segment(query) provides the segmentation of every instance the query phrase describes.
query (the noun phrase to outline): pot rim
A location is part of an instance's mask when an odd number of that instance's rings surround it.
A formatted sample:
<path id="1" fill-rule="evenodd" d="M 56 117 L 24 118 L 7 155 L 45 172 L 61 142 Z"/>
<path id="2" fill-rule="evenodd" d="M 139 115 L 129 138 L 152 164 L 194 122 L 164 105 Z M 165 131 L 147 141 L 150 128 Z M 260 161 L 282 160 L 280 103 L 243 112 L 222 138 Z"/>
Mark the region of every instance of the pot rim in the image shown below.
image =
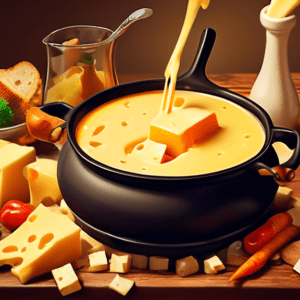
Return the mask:
<path id="1" fill-rule="evenodd" d="M 169 181 L 203 179 L 212 178 L 232 174 L 236 172 L 242 171 L 246 168 L 254 169 L 253 164 L 258 161 L 260 157 L 264 155 L 269 148 L 272 142 L 272 129 L 274 128 L 271 119 L 264 109 L 249 99 L 243 96 L 218 86 L 215 86 L 211 93 L 192 88 L 185 85 L 179 85 L 175 90 L 182 90 L 200 93 L 222 98 L 227 101 L 229 101 L 243 108 L 254 115 L 261 124 L 265 132 L 265 140 L 264 144 L 259 152 L 251 158 L 242 163 L 232 167 L 214 172 L 202 174 L 180 176 L 180 175 L 169 176 L 163 175 L 156 175 L 136 173 L 119 169 L 112 167 L 94 159 L 81 149 L 76 140 L 75 133 L 77 125 L 86 113 L 78 121 L 78 116 L 83 108 L 90 107 L 92 106 L 92 109 L 88 109 L 88 112 L 109 101 L 125 96 L 142 92 L 145 92 L 157 90 L 163 90 L 165 79 L 153 79 L 151 80 L 146 80 L 126 83 L 110 88 L 99 93 L 86 100 L 77 106 L 72 110 L 70 118 L 67 125 L 68 136 L 68 140 L 75 151 L 85 162 L 97 168 L 114 174 L 137 179 L 137 178 L 156 181 L 157 180 Z M 224 92 L 235 97 L 238 101 L 234 101 L 220 94 L 219 91 L 223 94 Z M 247 102 L 252 109 L 248 109 L 240 103 L 237 102 L 241 101 L 245 106 Z M 147 88 L 153 85 L 161 85 L 162 88 Z M 99 101 L 99 99 L 104 98 L 107 94 L 110 99 L 103 101 Z M 115 97 L 111 97 L 108 95 L 113 95 L 119 92 L 119 96 Z M 135 92 L 123 92 L 128 89 L 131 90 L 135 90 Z M 99 104 L 95 107 L 92 105 L 95 101 Z M 261 115 L 259 116 L 253 111 L 256 110 Z"/>

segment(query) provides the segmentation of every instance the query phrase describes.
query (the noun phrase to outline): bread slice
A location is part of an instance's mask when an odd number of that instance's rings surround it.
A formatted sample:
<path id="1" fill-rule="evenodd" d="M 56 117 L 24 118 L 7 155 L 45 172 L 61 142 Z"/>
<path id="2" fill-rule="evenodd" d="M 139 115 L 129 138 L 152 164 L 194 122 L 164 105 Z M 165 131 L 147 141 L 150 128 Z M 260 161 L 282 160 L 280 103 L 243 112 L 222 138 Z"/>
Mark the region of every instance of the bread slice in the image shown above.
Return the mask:
<path id="1" fill-rule="evenodd" d="M 25 118 L 27 110 L 32 106 L 31 101 L 35 99 L 34 95 L 35 96 L 41 84 L 41 80 L 40 75 L 37 69 L 29 62 L 23 61 L 8 69 L 0 69 L 0 97 L 6 100 L 8 104 L 12 109 L 14 113 L 14 124 L 19 124 L 25 122 Z"/>

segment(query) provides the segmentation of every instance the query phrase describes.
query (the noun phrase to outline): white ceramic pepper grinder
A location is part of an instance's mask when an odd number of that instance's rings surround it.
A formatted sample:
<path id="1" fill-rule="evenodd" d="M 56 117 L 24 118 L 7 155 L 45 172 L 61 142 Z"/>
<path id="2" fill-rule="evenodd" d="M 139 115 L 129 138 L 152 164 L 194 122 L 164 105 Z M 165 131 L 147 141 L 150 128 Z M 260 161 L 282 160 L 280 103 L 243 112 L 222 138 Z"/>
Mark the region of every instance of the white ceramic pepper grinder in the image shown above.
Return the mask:
<path id="1" fill-rule="evenodd" d="M 290 32 L 296 23 L 296 18 L 294 14 L 283 18 L 272 18 L 267 15 L 268 6 L 261 10 L 260 17 L 260 21 L 262 25 L 266 30 L 266 47 L 262 66 L 259 74 L 254 84 L 249 97 L 265 109 L 270 116 L 275 126 L 299 130 L 299 114 L 300 112 L 298 96 L 289 70 L 288 57 L 288 40 Z"/>

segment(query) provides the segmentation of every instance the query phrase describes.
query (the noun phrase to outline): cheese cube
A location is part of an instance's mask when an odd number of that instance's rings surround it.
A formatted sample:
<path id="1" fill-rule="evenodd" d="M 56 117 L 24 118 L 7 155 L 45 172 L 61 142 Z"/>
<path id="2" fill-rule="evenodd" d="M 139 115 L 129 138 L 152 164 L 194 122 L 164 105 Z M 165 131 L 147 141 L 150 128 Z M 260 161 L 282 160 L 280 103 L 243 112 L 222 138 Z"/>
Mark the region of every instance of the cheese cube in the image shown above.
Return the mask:
<path id="1" fill-rule="evenodd" d="M 169 258 L 158 256 L 151 256 L 149 259 L 149 269 L 151 270 L 155 270 L 159 271 L 160 270 L 165 271 L 163 270 L 167 271 L 169 267 Z"/>
<path id="2" fill-rule="evenodd" d="M 166 156 L 166 152 L 167 146 L 147 139 L 143 142 L 134 147 L 134 148 L 131 153 L 131 157 L 135 158 L 139 160 L 156 164 L 160 164 L 165 162 L 169 160 L 167 154 Z"/>
<path id="3" fill-rule="evenodd" d="M 63 296 L 65 296 L 75 292 L 81 289 L 81 285 L 80 284 L 77 276 L 72 267 L 70 263 L 67 264 L 59 268 L 52 270 L 52 273 L 57 285 L 59 290 Z"/>
<path id="4" fill-rule="evenodd" d="M 300 274 L 300 258 L 295 265 L 294 264 L 293 270 Z"/>
<path id="5" fill-rule="evenodd" d="M 81 246 L 80 233 L 81 229 L 70 220 L 64 216 L 52 212 L 41 204 L 29 215 L 27 220 L 15 231 L 11 235 L 0 241 L 0 266 L 7 264 L 12 266 L 11 272 L 18 277 L 21 282 L 24 283 L 37 276 L 44 274 L 73 261 L 81 256 Z"/>
<path id="6" fill-rule="evenodd" d="M 0 209 L 8 201 L 14 199 L 19 200 L 25 202 L 29 202 L 30 198 L 28 182 L 23 175 L 23 170 L 26 165 L 33 163 L 36 159 L 36 153 L 34 147 L 20 146 L 13 143 L 9 143 L 5 141 L 1 141 L 0 145 Z"/>
<path id="7" fill-rule="evenodd" d="M 37 161 L 28 165 L 24 170 L 24 176 L 28 179 L 30 191 L 30 204 L 36 207 L 41 203 L 46 206 L 49 206 L 57 203 L 62 200 L 62 196 L 59 187 L 57 177 L 57 161 L 49 159 L 38 159 Z"/>
<path id="8" fill-rule="evenodd" d="M 204 109 L 192 107 L 174 110 L 167 114 L 163 112 L 157 115 L 150 124 L 150 130 L 149 139 L 155 142 L 167 145 L 167 154 L 174 158 L 187 151 L 188 148 L 192 147 L 195 142 L 200 142 L 216 133 L 219 128 L 217 120 L 216 114 Z"/>
<path id="9" fill-rule="evenodd" d="M 105 246 L 90 236 L 85 232 L 81 229 L 80 238 L 81 238 L 82 256 L 74 261 L 72 263 L 73 268 L 76 269 L 83 267 L 89 268 L 88 267 L 90 266 L 89 259 L 89 254 L 91 254 L 99 251 L 103 251 L 105 250 Z"/>
<path id="10" fill-rule="evenodd" d="M 117 292 L 124 296 L 127 294 L 134 284 L 134 281 L 121 277 L 117 274 L 116 276 L 111 283 L 110 282 L 109 288 L 112 289 Z"/>
<path id="11" fill-rule="evenodd" d="M 131 256 L 129 255 L 118 256 L 114 254 L 112 254 L 110 262 L 110 272 L 125 273 L 129 272 L 131 265 Z"/>
<path id="12" fill-rule="evenodd" d="M 147 269 L 148 265 L 148 257 L 144 255 L 132 254 L 130 254 L 132 259 L 132 260 L 131 264 L 132 268 L 141 269 Z"/>
<path id="13" fill-rule="evenodd" d="M 197 261 L 193 256 L 189 256 L 178 260 L 176 260 L 176 274 L 177 274 L 183 277 L 196 273 L 199 271 L 199 265 Z"/>
<path id="14" fill-rule="evenodd" d="M 206 260 L 204 260 L 204 272 L 207 274 L 216 274 L 217 272 L 225 269 L 225 267 L 219 258 L 216 255 Z"/>
<path id="15" fill-rule="evenodd" d="M 89 265 L 79 269 L 80 272 L 98 272 L 103 271 L 108 269 L 108 262 L 106 256 L 105 251 L 99 251 L 94 253 L 93 253 L 88 256 L 89 260 Z"/>

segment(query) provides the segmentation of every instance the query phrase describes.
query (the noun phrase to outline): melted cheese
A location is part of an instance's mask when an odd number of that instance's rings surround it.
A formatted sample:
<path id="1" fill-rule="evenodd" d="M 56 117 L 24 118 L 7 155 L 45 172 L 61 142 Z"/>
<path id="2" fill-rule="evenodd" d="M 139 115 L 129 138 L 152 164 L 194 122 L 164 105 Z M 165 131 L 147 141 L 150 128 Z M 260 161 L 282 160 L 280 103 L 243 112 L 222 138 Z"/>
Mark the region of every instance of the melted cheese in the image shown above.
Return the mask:
<path id="1" fill-rule="evenodd" d="M 282 18 L 287 16 L 292 13 L 295 8 L 300 4 L 300 1 L 298 0 L 272 0 L 270 5 L 267 11 L 267 15 L 270 17 L 275 18 Z"/>
<path id="2" fill-rule="evenodd" d="M 91 157 L 105 164 L 118 169 L 136 173 L 167 176 L 175 176 L 205 174 L 222 170 L 238 165 L 248 160 L 257 154 L 263 146 L 265 138 L 264 130 L 257 118 L 241 107 L 223 99 L 208 95 L 195 92 L 176 90 L 173 110 L 182 110 L 192 108 L 200 108 L 215 112 L 218 117 L 219 129 L 217 133 L 202 141 L 196 141 L 192 147 L 174 159 L 165 163 L 159 164 L 148 161 L 142 161 L 131 156 L 133 148 L 148 138 L 150 123 L 157 114 L 160 108 L 162 91 L 146 92 L 123 97 L 109 102 L 100 106 L 85 116 L 78 125 L 76 131 L 76 139 L 80 147 Z"/>

